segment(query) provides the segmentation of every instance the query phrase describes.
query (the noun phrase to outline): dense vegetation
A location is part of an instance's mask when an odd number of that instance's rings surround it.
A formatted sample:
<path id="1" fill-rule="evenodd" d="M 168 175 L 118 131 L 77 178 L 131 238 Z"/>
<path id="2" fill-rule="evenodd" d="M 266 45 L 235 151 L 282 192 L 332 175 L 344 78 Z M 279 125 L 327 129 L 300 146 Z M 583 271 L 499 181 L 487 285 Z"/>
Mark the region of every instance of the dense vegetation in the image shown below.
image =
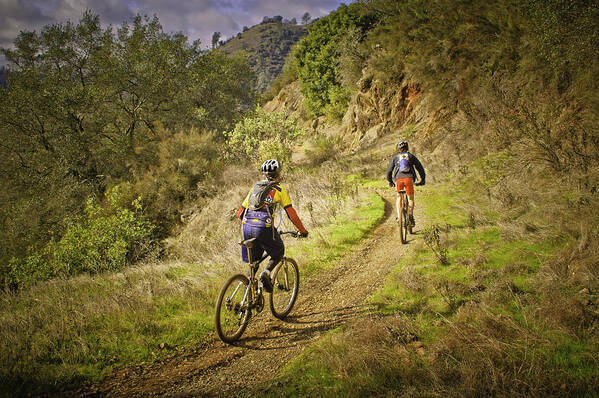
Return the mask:
<path id="1" fill-rule="evenodd" d="M 9 70 L 8 68 L 4 66 L 0 66 L 0 86 L 5 89 L 8 78 Z"/>
<path id="2" fill-rule="evenodd" d="M 152 224 L 152 234 L 142 233 L 124 249 L 110 252 L 122 256 L 113 264 L 123 264 L 137 246 L 148 246 L 151 241 L 165 237 L 178 220 L 184 204 L 201 194 L 203 185 L 210 184 L 219 171 L 216 154 L 222 137 L 208 132 L 229 129 L 253 103 L 252 78 L 246 59 L 200 50 L 198 42 L 190 44 L 184 35 L 164 33 L 158 20 L 138 17 L 130 24 L 124 24 L 115 32 L 101 29 L 98 16 L 86 13 L 79 23 L 47 26 L 39 33 L 23 31 L 15 41 L 15 50 L 3 50 L 11 69 L 9 83 L 0 96 L 0 171 L 2 178 L 0 213 L 0 263 L 2 268 L 0 282 L 16 288 L 31 279 L 24 270 L 36 268 L 39 261 L 52 263 L 59 254 L 48 248 L 67 244 L 59 241 L 88 224 L 74 221 L 74 217 L 82 214 L 89 197 L 103 204 L 106 191 L 122 183 L 124 196 L 114 214 L 128 210 L 139 219 L 128 226 Z M 71 264 L 68 274 L 91 269 Z M 109 249 L 99 247 L 92 249 L 101 252 Z M 57 272 L 40 273 L 52 276 Z"/>
<path id="3" fill-rule="evenodd" d="M 343 5 L 331 14 L 312 23 L 309 29 L 309 34 L 298 43 L 294 51 L 297 75 L 299 79 L 302 93 L 306 100 L 306 109 L 313 115 L 317 116 L 326 114 L 334 120 L 341 119 L 347 108 L 352 80 L 344 77 L 345 72 L 352 69 L 361 70 L 361 63 L 365 60 L 356 49 L 356 45 L 364 39 L 367 31 L 373 28 L 375 21 L 375 14 L 364 10 L 358 3 L 347 6 Z M 345 70 L 341 67 L 348 58 L 352 60 Z"/>
<path id="4" fill-rule="evenodd" d="M 428 158 L 429 181 L 443 182 L 420 193 L 431 221 L 411 256 L 399 263 L 381 291 L 369 301 L 374 307 L 371 319 L 336 330 L 287 367 L 280 383 L 271 386 L 273 395 L 452 395 L 456 396 L 589 395 L 598 389 L 597 362 L 599 219 L 599 8 L 595 2 L 580 0 L 509 0 L 473 1 L 369 0 L 346 6 L 315 22 L 286 63 L 274 90 L 297 78 L 312 117 L 324 114 L 338 120 L 355 94 L 368 92 L 376 80 L 387 90 L 400 92 L 408 84 L 420 91 L 422 114 L 408 130 L 414 147 Z M 9 84 L 0 97 L 0 135 L 2 281 L 21 295 L 7 294 L 3 335 L 7 341 L 3 373 L 16 386 L 100 376 L 110 365 L 154 358 L 157 338 L 176 345 L 197 344 L 205 338 L 215 284 L 213 263 L 232 261 L 233 207 L 238 204 L 254 174 L 234 165 L 272 155 L 289 158 L 294 140 L 305 134 L 290 117 L 254 110 L 248 60 L 201 51 L 182 36 L 164 34 L 157 21 L 140 18 L 114 32 L 100 30 L 97 18 L 87 14 L 78 25 L 47 26 L 41 33 L 23 32 L 6 56 L 12 62 Z M 385 188 L 376 165 L 386 154 L 373 152 L 366 160 L 347 156 L 343 165 L 294 173 L 295 193 L 310 210 L 311 226 L 327 224 L 329 217 L 314 221 L 314 214 L 336 215 L 356 205 L 344 174 L 357 167 L 355 182 L 366 176 L 380 181 L 368 184 Z M 168 249 L 182 264 L 138 268 L 100 278 L 58 279 L 25 289 L 39 278 L 118 269 L 148 252 L 156 240 L 167 236 L 192 199 L 204 205 L 184 233 L 169 240 Z M 333 157 L 331 140 L 314 139 L 316 164 Z M 227 200 L 207 200 L 219 188 Z M 223 178 L 224 159 L 234 160 Z M 303 263 L 319 263 L 317 254 Z"/>

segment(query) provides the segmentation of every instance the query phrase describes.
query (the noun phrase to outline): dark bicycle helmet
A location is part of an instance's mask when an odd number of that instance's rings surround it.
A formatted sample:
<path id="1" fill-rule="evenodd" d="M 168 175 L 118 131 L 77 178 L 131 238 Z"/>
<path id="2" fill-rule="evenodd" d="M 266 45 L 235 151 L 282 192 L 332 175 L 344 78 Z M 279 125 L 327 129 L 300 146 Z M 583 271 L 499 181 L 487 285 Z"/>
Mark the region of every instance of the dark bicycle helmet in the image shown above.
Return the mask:
<path id="1" fill-rule="evenodd" d="M 261 172 L 265 174 L 268 178 L 273 178 L 277 176 L 279 172 L 280 167 L 279 162 L 275 159 L 269 159 L 262 164 L 261 168 Z"/>
<path id="2" fill-rule="evenodd" d="M 402 151 L 404 152 L 408 150 L 409 146 L 407 141 L 401 141 L 397 143 L 396 148 L 398 151 Z"/>

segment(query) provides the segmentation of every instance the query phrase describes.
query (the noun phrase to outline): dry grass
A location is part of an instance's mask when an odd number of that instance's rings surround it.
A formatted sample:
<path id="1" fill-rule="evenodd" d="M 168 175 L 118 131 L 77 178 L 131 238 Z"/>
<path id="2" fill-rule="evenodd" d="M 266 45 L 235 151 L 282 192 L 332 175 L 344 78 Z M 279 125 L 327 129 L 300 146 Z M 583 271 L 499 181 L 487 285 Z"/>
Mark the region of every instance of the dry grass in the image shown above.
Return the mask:
<path id="1" fill-rule="evenodd" d="M 240 250 L 237 243 L 241 236 L 241 225 L 234 215 L 253 184 L 260 178 L 259 174 L 231 168 L 226 174 L 223 181 L 229 181 L 227 175 L 231 174 L 231 178 L 236 175 L 239 183 L 234 185 L 223 185 L 223 193 L 193 214 L 184 230 L 176 237 L 169 241 L 168 250 L 173 258 L 194 263 L 239 264 Z M 330 169 L 329 173 L 314 175 L 300 170 L 285 172 L 281 183 L 289 193 L 294 207 L 308 231 L 329 223 L 331 219 L 350 212 L 357 204 L 357 192 L 354 187 L 344 182 L 343 176 L 339 170 Z M 295 230 L 283 210 L 282 218 L 279 210 L 279 215 L 275 219 L 275 225 L 281 224 L 281 230 Z M 286 245 L 293 246 L 295 242 L 287 240 Z M 315 238 L 323 238 L 316 232 Z"/>
<path id="2" fill-rule="evenodd" d="M 88 378 L 99 378 L 114 365 L 160 358 L 169 348 L 201 344 L 212 327 L 213 300 L 225 276 L 242 270 L 239 245 L 240 223 L 235 217 L 236 210 L 258 175 L 241 168 L 229 168 L 224 174 L 219 194 L 213 199 L 204 199 L 202 207 L 192 214 L 185 228 L 168 243 L 168 261 L 139 264 L 116 274 L 105 274 L 44 282 L 20 293 L 0 292 L 0 339 L 3 343 L 0 352 L 0 378 L 7 380 L 0 390 L 33 391 Z M 288 189 L 295 207 L 309 230 L 318 232 L 317 227 L 327 223 L 334 217 L 350 212 L 357 205 L 356 191 L 343 182 L 340 172 L 332 171 L 326 175 L 311 175 L 303 171 L 285 173 L 284 186 Z M 288 220 L 282 229 L 293 228 Z M 285 244 L 292 246 L 297 243 L 290 239 Z M 160 343 L 166 343 L 167 350 L 160 349 Z"/>
<path id="3" fill-rule="evenodd" d="M 82 276 L 68 280 L 56 280 L 40 283 L 31 289 L 17 294 L 4 293 L 1 298 L 3 305 L 0 314 L 0 338 L 5 344 L 0 354 L 3 365 L 0 369 L 7 383 L 27 380 L 26 389 L 59 381 L 66 381 L 86 375 L 98 375 L 92 368 L 97 367 L 109 369 L 110 365 L 154 355 L 159 351 L 159 346 L 166 338 L 171 345 L 177 341 L 176 325 L 165 322 L 165 318 L 173 314 L 168 306 L 184 306 L 183 316 L 179 319 L 182 323 L 198 314 L 206 312 L 205 306 L 210 303 L 216 287 L 207 269 L 191 268 L 179 263 L 145 265 L 127 269 L 122 273 L 93 276 Z"/>

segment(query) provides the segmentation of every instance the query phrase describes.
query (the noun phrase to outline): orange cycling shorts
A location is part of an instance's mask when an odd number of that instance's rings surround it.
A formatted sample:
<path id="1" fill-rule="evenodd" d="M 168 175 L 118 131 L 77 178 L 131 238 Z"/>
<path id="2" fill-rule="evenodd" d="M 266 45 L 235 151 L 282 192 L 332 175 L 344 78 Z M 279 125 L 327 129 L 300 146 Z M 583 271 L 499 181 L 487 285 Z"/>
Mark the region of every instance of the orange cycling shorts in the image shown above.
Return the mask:
<path id="1" fill-rule="evenodd" d="M 398 193 L 401 189 L 405 190 L 408 196 L 413 196 L 414 194 L 414 183 L 413 179 L 408 177 L 409 178 L 401 178 L 396 181 L 396 189 Z"/>

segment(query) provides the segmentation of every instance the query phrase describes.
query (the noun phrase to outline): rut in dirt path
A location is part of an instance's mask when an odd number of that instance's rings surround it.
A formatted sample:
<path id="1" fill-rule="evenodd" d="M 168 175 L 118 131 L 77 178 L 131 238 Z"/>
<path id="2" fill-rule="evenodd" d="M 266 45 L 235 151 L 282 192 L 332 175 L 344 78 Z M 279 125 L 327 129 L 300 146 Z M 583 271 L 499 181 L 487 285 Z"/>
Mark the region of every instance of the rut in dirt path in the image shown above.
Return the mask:
<path id="1" fill-rule="evenodd" d="M 238 343 L 232 346 L 216 341 L 198 352 L 175 357 L 163 363 L 136 370 L 126 369 L 97 388 L 83 395 L 122 396 L 156 396 L 179 397 L 214 396 L 233 396 L 245 391 L 253 385 L 264 383 L 273 378 L 282 367 L 325 333 L 343 324 L 349 320 L 361 317 L 367 308 L 363 301 L 383 284 L 386 277 L 393 267 L 409 249 L 410 244 L 400 245 L 394 209 L 395 197 L 391 191 L 381 195 L 385 201 L 385 215 L 371 237 L 357 246 L 332 267 L 319 273 L 306 282 L 301 281 L 298 299 L 292 312 L 285 321 L 277 320 L 266 310 L 252 319 L 248 328 Z M 413 235 L 409 238 L 413 242 L 417 237 Z"/>

